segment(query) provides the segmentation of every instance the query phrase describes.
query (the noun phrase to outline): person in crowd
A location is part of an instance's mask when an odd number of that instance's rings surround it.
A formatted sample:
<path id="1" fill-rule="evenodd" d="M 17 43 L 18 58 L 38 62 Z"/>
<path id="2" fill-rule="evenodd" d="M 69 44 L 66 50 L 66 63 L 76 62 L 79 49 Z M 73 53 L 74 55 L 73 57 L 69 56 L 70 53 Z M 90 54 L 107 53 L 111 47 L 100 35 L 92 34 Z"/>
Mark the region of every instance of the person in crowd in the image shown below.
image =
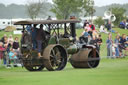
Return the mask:
<path id="1" fill-rule="evenodd" d="M 120 37 L 117 35 L 114 41 L 115 45 L 116 45 L 115 50 L 115 54 L 116 58 L 117 58 L 121 57 L 118 55 L 120 54 L 119 49 L 119 43 L 120 45 L 119 41 Z"/>
<path id="2" fill-rule="evenodd" d="M 107 26 L 107 30 L 110 32 L 114 33 L 118 33 L 116 31 L 112 29 L 112 25 L 111 21 L 109 21 Z"/>
<path id="3" fill-rule="evenodd" d="M 128 29 L 128 21 L 126 21 L 125 28 L 126 29 Z"/>
<path id="4" fill-rule="evenodd" d="M 128 41 L 128 36 L 127 34 L 126 41 Z"/>
<path id="5" fill-rule="evenodd" d="M 89 25 L 89 23 L 86 19 L 83 26 L 84 29 L 88 23 Z"/>
<path id="6" fill-rule="evenodd" d="M 21 50 L 19 48 L 19 44 L 18 37 L 15 37 L 15 39 L 13 43 L 13 50 L 17 51 Z"/>
<path id="7" fill-rule="evenodd" d="M 116 58 L 116 49 L 117 45 L 112 41 L 112 58 Z"/>
<path id="8" fill-rule="evenodd" d="M 99 32 L 104 32 L 105 27 L 103 23 L 100 27 Z"/>
<path id="9" fill-rule="evenodd" d="M 81 43 L 82 41 L 86 43 L 88 42 L 88 37 L 89 33 L 88 32 L 86 28 L 82 33 L 81 37 L 80 38 Z"/>
<path id="10" fill-rule="evenodd" d="M 8 36 L 5 34 L 4 35 L 1 39 L 1 42 L 5 43 L 3 42 L 5 42 L 5 38 Z"/>
<path id="11" fill-rule="evenodd" d="M 10 65 L 11 64 L 13 64 L 14 67 L 17 67 L 17 54 L 18 53 L 14 52 L 13 48 L 11 48 L 9 54 Z"/>
<path id="12" fill-rule="evenodd" d="M 126 40 L 127 44 L 126 42 L 126 47 L 128 47 L 128 36 L 127 34 Z"/>
<path id="13" fill-rule="evenodd" d="M 87 30 L 91 37 L 92 37 L 92 30 L 89 25 L 90 24 L 86 24 L 85 29 L 87 29 Z"/>
<path id="14" fill-rule="evenodd" d="M 94 35 L 90 42 L 90 45 L 94 45 L 95 46 L 97 51 L 99 52 L 99 48 L 97 44 L 97 40 L 95 36 Z"/>
<path id="15" fill-rule="evenodd" d="M 8 44 L 8 37 L 4 37 L 4 42 L 3 43 L 5 48 L 7 48 Z"/>
<path id="16" fill-rule="evenodd" d="M 4 43 L 3 41 L 4 47 L 6 50 L 8 46 L 8 37 L 4 37 Z M 6 57 L 6 52 L 5 50 L 3 60 L 5 66 L 7 64 Z"/>
<path id="17" fill-rule="evenodd" d="M 109 21 L 107 26 L 107 30 L 110 32 L 111 32 L 112 26 L 111 27 L 111 22 Z"/>
<path id="18" fill-rule="evenodd" d="M 124 34 L 122 34 L 122 38 L 120 40 L 120 49 L 125 50 L 124 56 L 127 56 L 128 48 L 128 47 L 126 47 L 127 42 L 126 41 L 126 35 Z M 122 50 L 121 53 L 122 55 Z"/>
<path id="19" fill-rule="evenodd" d="M 15 37 L 15 40 L 14 40 L 12 48 L 13 48 L 14 52 L 18 53 L 17 54 L 17 58 L 19 59 L 20 55 L 20 51 L 18 38 L 19 37 Z"/>
<path id="20" fill-rule="evenodd" d="M 119 43 L 121 39 L 122 38 L 119 32 L 117 32 L 117 36 L 119 36 Z"/>
<path id="21" fill-rule="evenodd" d="M 105 30 L 105 28 L 104 24 L 100 26 L 99 32 L 100 32 L 103 33 L 101 32 L 108 34 L 107 30 Z"/>
<path id="22" fill-rule="evenodd" d="M 99 54 L 100 52 L 100 47 L 102 44 L 102 39 L 100 34 L 97 39 L 97 45 L 99 49 L 98 50 Z"/>
<path id="23" fill-rule="evenodd" d="M 125 29 L 126 25 L 126 21 L 124 19 L 121 23 L 120 21 L 119 27 Z"/>
<path id="24" fill-rule="evenodd" d="M 37 33 L 36 38 L 37 44 L 38 54 L 38 58 L 42 57 L 41 53 L 43 42 L 44 40 L 45 42 L 45 33 L 43 29 L 43 25 L 41 24 L 39 29 L 37 29 Z"/>
<path id="25" fill-rule="evenodd" d="M 8 40 L 8 42 L 12 42 L 12 44 L 14 40 L 12 36 L 13 35 L 9 35 Z"/>
<path id="26" fill-rule="evenodd" d="M 6 56 L 6 62 L 7 68 L 8 68 L 12 67 L 10 65 L 10 60 L 9 55 L 11 47 L 12 49 L 13 43 L 12 41 L 9 41 L 6 49 L 6 53 L 5 58 Z"/>
<path id="27" fill-rule="evenodd" d="M 88 35 L 88 30 L 86 29 L 82 32 L 82 36 L 87 37 L 88 37 L 89 33 Z"/>
<path id="28" fill-rule="evenodd" d="M 97 30 L 93 30 L 92 32 L 92 36 L 95 36 L 97 39 L 99 35 Z"/>
<path id="29" fill-rule="evenodd" d="M 10 35 L 8 39 L 8 41 L 6 49 L 7 53 L 10 51 L 10 47 L 11 49 L 14 41 L 12 37 L 12 35 Z"/>
<path id="30" fill-rule="evenodd" d="M 89 25 L 93 32 L 94 29 L 95 31 L 95 25 L 93 23 L 89 23 L 91 24 Z"/>
<path id="31" fill-rule="evenodd" d="M 13 44 L 13 42 L 11 41 L 9 41 L 6 48 L 7 53 L 10 52 L 10 48 L 12 48 Z"/>
<path id="32" fill-rule="evenodd" d="M 0 42 L 0 65 L 4 55 L 4 52 L 6 50 L 3 46 L 3 44 L 4 43 Z"/>
<path id="33" fill-rule="evenodd" d="M 107 58 L 111 58 L 112 56 L 112 38 L 111 33 L 109 33 L 108 38 L 106 41 L 107 49 Z"/>
<path id="34" fill-rule="evenodd" d="M 88 40 L 87 44 L 90 44 L 90 42 L 92 39 L 92 38 L 89 34 L 88 36 Z"/>

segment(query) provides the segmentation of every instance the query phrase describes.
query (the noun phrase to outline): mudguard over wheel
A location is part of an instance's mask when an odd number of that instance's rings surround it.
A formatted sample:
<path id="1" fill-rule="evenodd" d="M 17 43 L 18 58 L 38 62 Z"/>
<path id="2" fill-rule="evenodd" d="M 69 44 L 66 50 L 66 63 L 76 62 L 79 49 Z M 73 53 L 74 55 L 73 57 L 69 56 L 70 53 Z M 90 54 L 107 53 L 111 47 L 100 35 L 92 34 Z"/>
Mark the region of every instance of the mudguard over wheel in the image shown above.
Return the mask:
<path id="1" fill-rule="evenodd" d="M 47 70 L 52 71 L 65 69 L 63 68 L 66 66 L 67 60 L 67 53 L 65 49 L 63 49 L 65 48 L 60 45 L 48 45 L 45 49 L 43 54 L 44 62 L 44 66 L 45 66 Z"/>

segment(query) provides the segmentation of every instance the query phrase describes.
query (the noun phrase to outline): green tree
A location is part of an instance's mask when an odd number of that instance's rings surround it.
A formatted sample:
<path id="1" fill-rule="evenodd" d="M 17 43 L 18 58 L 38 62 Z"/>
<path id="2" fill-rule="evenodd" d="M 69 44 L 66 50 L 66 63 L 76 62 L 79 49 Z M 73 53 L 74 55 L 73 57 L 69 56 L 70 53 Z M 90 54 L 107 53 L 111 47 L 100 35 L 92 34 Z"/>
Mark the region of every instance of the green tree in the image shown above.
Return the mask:
<path id="1" fill-rule="evenodd" d="M 53 9 L 50 10 L 54 13 L 55 13 L 56 17 L 59 19 L 65 19 L 70 18 L 68 17 L 72 14 L 76 14 L 80 12 L 81 12 L 82 0 L 53 0 L 54 5 Z"/>
<path id="2" fill-rule="evenodd" d="M 43 6 L 43 2 L 44 4 L 45 0 L 39 0 L 35 2 L 34 0 L 28 0 L 27 9 L 28 16 L 32 19 L 36 19 L 37 17 L 37 15 L 38 17 L 40 13 L 42 8 L 44 8 Z"/>
<path id="3" fill-rule="evenodd" d="M 112 7 L 108 9 L 110 10 L 109 11 L 113 12 L 111 13 L 115 15 L 116 19 L 114 23 L 117 27 L 118 25 L 125 17 L 124 15 L 126 11 L 126 9 L 119 7 Z"/>
<path id="4" fill-rule="evenodd" d="M 104 25 L 104 19 L 103 21 L 102 17 L 98 17 L 98 18 L 94 20 L 94 24 L 97 25 L 98 25 L 99 28 L 103 23 Z"/>
<path id="5" fill-rule="evenodd" d="M 52 7 L 54 8 L 50 10 L 54 13 L 55 13 L 56 17 L 59 19 L 65 19 L 69 18 L 69 16 L 73 15 L 71 14 L 78 15 L 82 12 L 82 10 L 86 11 L 86 14 L 92 16 L 94 14 L 95 10 L 93 6 L 94 6 L 94 1 L 92 0 L 53 0 L 54 6 Z"/>
<path id="6" fill-rule="evenodd" d="M 92 20 L 92 18 L 94 14 L 96 11 L 94 8 L 94 0 L 84 0 L 83 5 L 84 12 L 85 11 L 87 12 L 83 15 L 86 16 L 90 16 L 91 18 L 91 22 Z"/>

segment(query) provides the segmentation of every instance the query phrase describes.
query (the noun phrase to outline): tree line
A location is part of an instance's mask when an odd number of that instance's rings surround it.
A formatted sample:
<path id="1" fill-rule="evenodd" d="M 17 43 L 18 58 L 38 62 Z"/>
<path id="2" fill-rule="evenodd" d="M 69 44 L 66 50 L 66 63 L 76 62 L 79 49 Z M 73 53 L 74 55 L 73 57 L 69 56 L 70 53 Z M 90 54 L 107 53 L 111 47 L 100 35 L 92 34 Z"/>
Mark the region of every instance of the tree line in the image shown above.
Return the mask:
<path id="1" fill-rule="evenodd" d="M 55 15 L 57 19 L 67 19 L 71 16 L 73 15 L 74 16 L 79 16 L 81 12 L 82 14 L 83 12 L 84 16 L 93 16 L 93 15 L 95 12 L 94 5 L 94 1 L 92 0 L 53 0 L 53 4 L 54 3 L 52 8 L 51 9 L 51 10 Z M 45 9 L 44 4 L 44 2 L 47 2 L 44 0 L 39 0 L 36 2 L 35 2 L 32 0 L 33 1 L 29 1 L 27 5 L 27 11 L 31 19 L 37 18 L 35 17 L 38 16 L 41 11 L 41 9 Z M 44 11 L 43 13 L 45 13 Z"/>
<path id="2" fill-rule="evenodd" d="M 67 19 L 71 17 L 69 16 L 80 16 L 81 13 L 85 16 L 93 17 L 95 12 L 96 12 L 94 5 L 94 0 L 53 0 L 53 4 L 54 3 L 52 8 L 51 9 L 51 10 L 55 15 L 57 19 Z M 43 7 L 43 2 L 44 4 L 45 0 L 38 0 L 38 2 L 34 2 L 32 1 L 27 4 L 27 7 L 28 13 L 31 19 L 37 18 L 35 17 L 39 15 L 41 9 L 45 9 L 45 7 Z M 118 25 L 121 20 L 122 22 L 122 20 L 127 18 L 127 15 L 125 15 L 126 11 L 126 9 L 122 7 L 114 6 L 109 7 L 106 11 L 111 11 L 113 15 L 114 14 L 116 18 L 116 21 L 113 23 L 116 25 Z M 103 18 L 99 18 L 99 20 L 102 19 Z M 98 22 L 99 23 L 100 21 L 98 21 Z"/>
<path id="3" fill-rule="evenodd" d="M 81 17 L 88 16 L 92 16 L 94 15 L 99 16 L 103 16 L 104 11 L 109 10 L 111 9 L 113 14 L 115 14 L 116 18 L 115 24 L 118 24 L 121 20 L 125 19 L 128 14 L 128 9 L 124 9 L 127 8 L 128 8 L 128 4 L 122 5 L 117 4 L 113 4 L 109 6 L 99 7 L 94 6 L 94 0 L 53 0 L 53 4 L 49 3 L 45 0 L 28 0 L 27 4 L 25 5 L 19 5 L 13 4 L 5 6 L 4 4 L 0 4 L 0 9 L 1 13 L 0 14 L 0 18 L 20 18 L 28 18 L 28 17 L 32 19 L 41 18 L 43 18 L 49 16 L 55 17 L 59 19 L 66 19 L 70 17 L 71 16 L 76 16 L 78 17 L 83 16 Z M 98 12 L 99 14 L 96 13 Z M 103 15 L 100 15 L 101 14 Z"/>

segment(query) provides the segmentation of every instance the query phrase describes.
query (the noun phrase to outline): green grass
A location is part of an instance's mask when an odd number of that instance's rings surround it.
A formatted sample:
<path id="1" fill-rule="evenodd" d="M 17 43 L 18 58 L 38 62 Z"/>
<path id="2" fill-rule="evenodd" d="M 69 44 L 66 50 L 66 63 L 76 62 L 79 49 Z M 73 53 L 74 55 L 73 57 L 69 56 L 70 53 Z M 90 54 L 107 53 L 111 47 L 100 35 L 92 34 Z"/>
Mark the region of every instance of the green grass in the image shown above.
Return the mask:
<path id="1" fill-rule="evenodd" d="M 102 33 L 103 43 L 104 43 L 101 47 L 101 60 L 100 64 L 97 68 L 93 69 L 74 69 L 70 64 L 70 63 L 67 64 L 64 70 L 60 71 L 53 71 L 55 72 L 47 71 L 45 68 L 43 71 L 37 72 L 30 72 L 28 71 L 24 68 L 19 67 L 17 68 L 13 68 L 7 69 L 4 67 L 0 67 L 0 85 L 127 85 L 128 83 L 128 59 L 127 57 L 122 59 L 110 59 L 102 58 L 103 56 L 106 56 L 106 51 L 105 42 L 107 38 L 108 35 Z M 114 29 L 119 32 L 121 33 L 119 34 L 128 34 L 128 30 L 124 30 L 116 28 Z M 80 36 L 81 32 L 83 31 L 82 29 L 78 29 L 77 31 L 77 35 Z M 0 32 L 0 37 L 4 35 L 3 34 L 6 32 Z M 114 39 L 115 35 L 116 37 L 116 34 L 112 34 L 113 38 Z M 11 33 L 9 32 L 5 33 L 9 35 Z M 21 37 L 19 36 L 21 35 L 14 35 L 14 37 L 17 36 Z"/>
<path id="2" fill-rule="evenodd" d="M 72 67 L 68 62 L 68 64 L 65 69 L 61 71 L 57 71 L 51 72 L 46 70 L 39 72 L 30 72 L 28 71 L 24 68 L 12 68 L 10 69 L 0 68 L 0 85 L 35 85 L 96 85 L 127 85 L 128 81 L 128 67 L 127 69 L 128 63 L 128 58 L 124 58 L 126 59 L 103 59 L 100 63 L 100 64 L 97 68 L 93 69 L 76 69 L 72 68 Z"/>

